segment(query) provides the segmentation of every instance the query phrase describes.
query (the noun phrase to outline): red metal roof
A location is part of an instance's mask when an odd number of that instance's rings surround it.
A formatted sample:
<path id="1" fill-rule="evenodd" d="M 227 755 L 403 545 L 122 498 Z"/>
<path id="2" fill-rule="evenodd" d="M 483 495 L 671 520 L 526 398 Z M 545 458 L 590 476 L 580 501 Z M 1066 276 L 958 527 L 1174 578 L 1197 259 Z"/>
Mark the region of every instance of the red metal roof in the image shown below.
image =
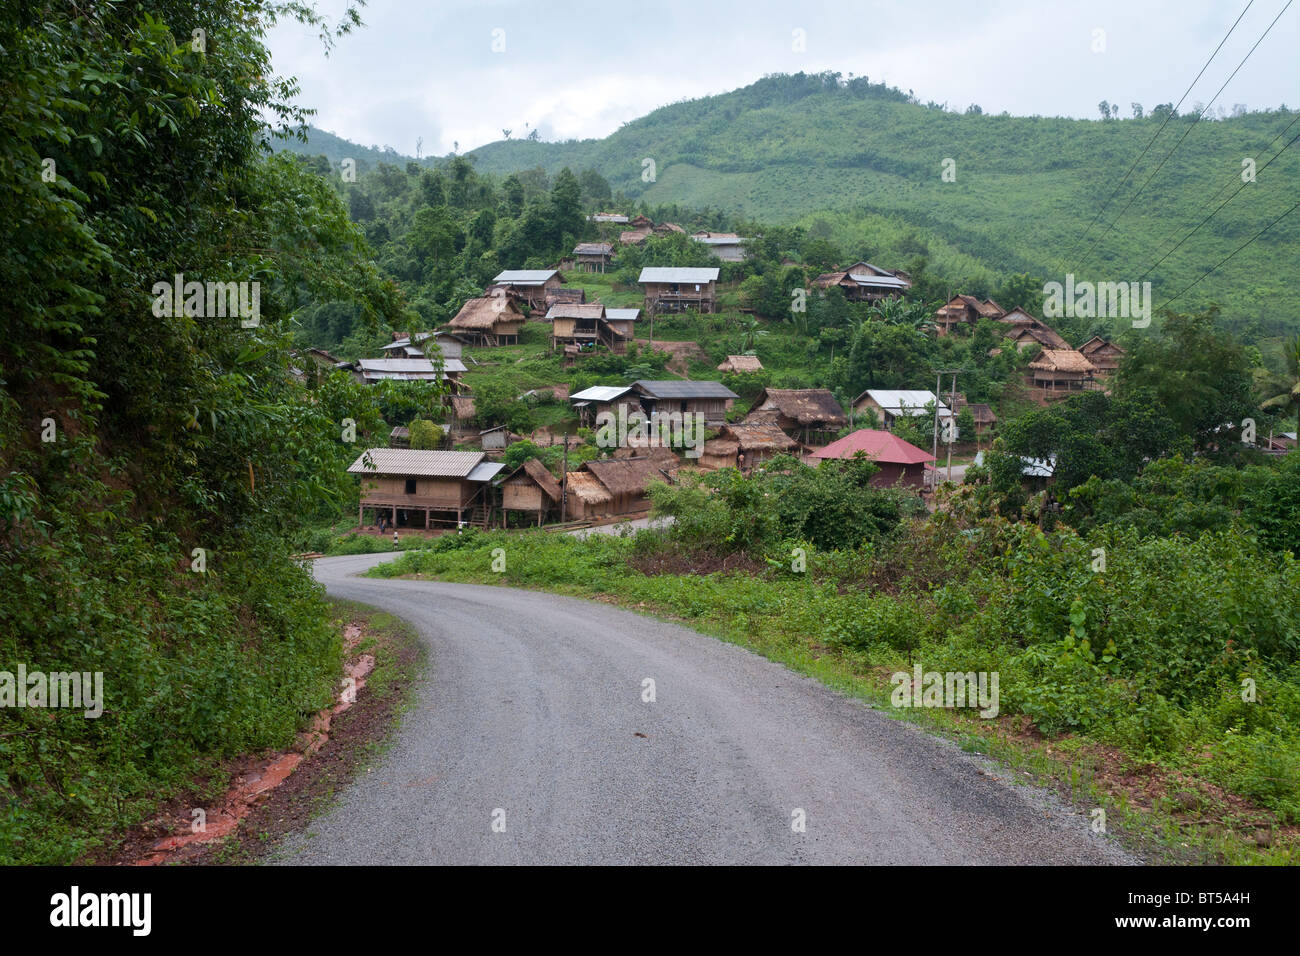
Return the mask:
<path id="1" fill-rule="evenodd" d="M 873 460 L 886 463 L 903 464 L 914 464 L 936 460 L 932 455 L 886 431 L 870 429 L 860 429 L 816 451 L 810 453 L 809 457 L 823 459 L 838 458 L 845 459 L 852 458 L 859 450 Z"/>

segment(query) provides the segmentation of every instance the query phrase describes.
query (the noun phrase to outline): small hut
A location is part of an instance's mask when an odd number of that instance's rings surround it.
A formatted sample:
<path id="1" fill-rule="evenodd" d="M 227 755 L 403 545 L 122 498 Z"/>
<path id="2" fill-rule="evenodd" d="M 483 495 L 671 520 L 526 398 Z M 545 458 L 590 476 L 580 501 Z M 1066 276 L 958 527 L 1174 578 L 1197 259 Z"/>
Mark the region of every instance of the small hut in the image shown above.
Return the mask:
<path id="1" fill-rule="evenodd" d="M 467 300 L 447 326 L 463 340 L 475 345 L 486 346 L 496 346 L 517 344 L 520 330 L 524 322 L 524 316 L 509 295 L 496 294 Z"/>
<path id="2" fill-rule="evenodd" d="M 531 458 L 500 481 L 502 507 L 504 525 L 504 512 L 514 511 L 535 514 L 537 525 L 543 524 L 549 514 L 559 510 L 562 497 L 561 486 L 539 459 Z"/>
<path id="3" fill-rule="evenodd" d="M 718 371 L 729 373 L 745 373 L 762 371 L 764 367 L 756 355 L 728 355 L 724 361 L 717 367 Z"/>

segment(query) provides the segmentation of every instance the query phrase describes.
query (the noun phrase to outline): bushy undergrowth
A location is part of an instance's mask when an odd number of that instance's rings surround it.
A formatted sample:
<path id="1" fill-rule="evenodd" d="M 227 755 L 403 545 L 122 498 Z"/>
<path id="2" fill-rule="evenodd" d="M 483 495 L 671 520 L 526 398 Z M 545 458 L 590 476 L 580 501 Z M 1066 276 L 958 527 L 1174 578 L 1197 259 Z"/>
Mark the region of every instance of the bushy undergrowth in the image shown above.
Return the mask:
<path id="1" fill-rule="evenodd" d="M 1257 801 L 1285 820 L 1300 821 L 1300 601 L 1300 566 L 1289 553 L 1277 557 L 1236 528 L 1189 538 L 1143 538 L 1132 528 L 1110 528 L 1084 538 L 1066 527 L 1052 533 L 994 518 L 972 521 L 945 517 L 907 522 L 893 537 L 859 549 L 823 552 L 805 539 L 806 571 L 792 571 L 791 540 L 767 542 L 765 574 L 641 574 L 629 567 L 638 556 L 702 545 L 711 518 L 706 507 L 702 525 L 619 537 L 598 535 L 582 540 L 539 532 L 513 536 L 472 534 L 446 538 L 373 571 L 383 576 L 418 572 L 454 580 L 487 581 L 587 594 L 603 593 L 679 615 L 761 646 L 831 647 L 866 664 L 903 668 L 919 662 L 925 670 L 1000 673 L 1001 714 L 1024 714 L 1046 735 L 1073 733 L 1119 748 L 1135 758 L 1180 768 Z M 493 548 L 505 548 L 505 571 L 492 571 Z M 714 539 L 719 547 L 731 547 L 726 534 Z"/>

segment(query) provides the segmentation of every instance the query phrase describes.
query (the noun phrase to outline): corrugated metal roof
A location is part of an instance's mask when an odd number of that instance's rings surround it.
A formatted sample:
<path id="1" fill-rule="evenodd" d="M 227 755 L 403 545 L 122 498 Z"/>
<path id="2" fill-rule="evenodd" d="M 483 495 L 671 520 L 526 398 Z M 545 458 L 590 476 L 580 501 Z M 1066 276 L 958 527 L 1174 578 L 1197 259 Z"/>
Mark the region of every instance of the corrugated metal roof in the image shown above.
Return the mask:
<path id="1" fill-rule="evenodd" d="M 363 453 L 349 468 L 348 472 L 354 474 L 379 474 L 432 477 L 467 477 L 484 458 L 484 452 L 472 452 L 386 448 L 372 448 Z M 373 466 L 367 467 L 367 457 Z"/>
<path id="2" fill-rule="evenodd" d="M 488 481 L 495 477 L 505 466 L 503 462 L 489 462 L 485 461 L 475 465 L 466 477 L 468 481 L 481 482 Z"/>
<path id="3" fill-rule="evenodd" d="M 720 272 L 718 268 L 653 267 L 644 267 L 641 272 L 638 281 L 642 283 L 650 282 L 657 283 L 697 283 L 704 284 L 718 279 Z"/>
<path id="4" fill-rule="evenodd" d="M 641 312 L 641 308 L 607 308 L 605 313 L 607 319 L 618 321 L 634 321 L 638 319 Z"/>
<path id="5" fill-rule="evenodd" d="M 606 402 L 612 401 L 631 391 L 632 386 L 593 386 L 571 395 L 571 401 L 583 401 Z"/>
<path id="6" fill-rule="evenodd" d="M 751 240 L 746 238 L 734 237 L 728 237 L 711 236 L 707 237 L 693 237 L 694 241 L 708 245 L 737 245 L 745 243 Z"/>
<path id="7" fill-rule="evenodd" d="M 905 288 L 910 287 L 909 281 L 892 276 L 871 275 L 859 273 L 850 273 L 849 277 L 860 284 L 894 288 Z"/>
<path id="8" fill-rule="evenodd" d="M 503 283 L 513 285 L 542 285 L 549 279 L 557 274 L 557 270 L 550 269 L 548 270 L 505 270 L 498 274 L 493 281 L 497 283 Z"/>
<path id="9" fill-rule="evenodd" d="M 927 413 L 925 407 L 928 403 L 935 403 L 941 417 L 951 414 L 945 402 L 936 400 L 935 394 L 927 390 L 899 390 L 869 389 L 858 397 L 869 396 L 879 406 L 892 414 L 906 414 L 913 417 Z"/>
<path id="10" fill-rule="evenodd" d="M 709 381 L 665 380 L 639 380 L 633 384 L 652 398 L 661 399 L 727 398 L 734 399 L 738 396 L 719 382 Z"/>

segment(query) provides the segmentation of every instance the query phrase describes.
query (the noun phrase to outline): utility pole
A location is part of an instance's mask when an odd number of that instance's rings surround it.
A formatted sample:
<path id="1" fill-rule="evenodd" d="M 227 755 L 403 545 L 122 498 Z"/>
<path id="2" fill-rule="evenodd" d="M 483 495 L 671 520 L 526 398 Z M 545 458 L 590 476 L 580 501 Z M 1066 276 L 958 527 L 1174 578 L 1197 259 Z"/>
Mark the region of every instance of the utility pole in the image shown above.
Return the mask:
<path id="1" fill-rule="evenodd" d="M 950 439 L 955 440 L 956 436 L 955 387 L 957 372 L 953 370 L 952 375 L 952 379 L 949 408 L 951 427 L 949 434 Z M 951 482 L 951 452 L 953 440 L 948 441 L 947 464 L 947 473 L 946 480 Z"/>
<path id="2" fill-rule="evenodd" d="M 932 432 L 932 458 L 937 466 L 938 425 L 939 417 L 938 411 L 939 403 L 939 397 L 941 390 L 941 383 L 942 371 L 937 371 L 935 398 L 934 418 Z M 931 485 L 933 491 L 937 486 L 937 469 Z"/>
<path id="3" fill-rule="evenodd" d="M 562 481 L 562 524 L 567 521 L 567 476 L 568 472 L 567 463 L 567 455 L 569 443 L 569 434 L 567 429 L 564 434 L 564 443 Z"/>

